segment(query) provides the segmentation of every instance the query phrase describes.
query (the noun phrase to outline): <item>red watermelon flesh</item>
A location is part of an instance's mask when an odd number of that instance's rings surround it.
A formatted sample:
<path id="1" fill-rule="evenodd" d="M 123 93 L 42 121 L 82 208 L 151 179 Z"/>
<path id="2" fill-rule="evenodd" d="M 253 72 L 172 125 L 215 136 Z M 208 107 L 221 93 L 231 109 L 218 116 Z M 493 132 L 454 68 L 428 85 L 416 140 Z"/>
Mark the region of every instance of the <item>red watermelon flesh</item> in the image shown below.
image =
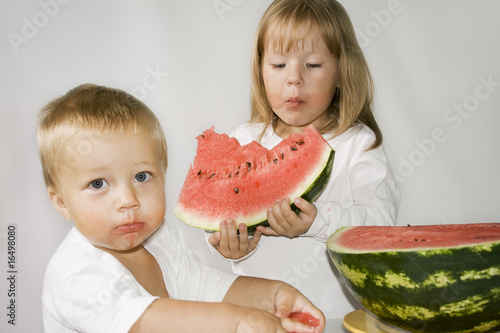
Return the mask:
<path id="1" fill-rule="evenodd" d="M 313 327 L 319 326 L 320 322 L 319 320 L 308 313 L 298 312 L 292 312 L 289 316 L 289 318 L 295 321 L 298 321 L 302 323 L 311 326 L 315 326 Z"/>
<path id="2" fill-rule="evenodd" d="M 302 133 L 293 134 L 270 150 L 254 141 L 243 146 L 234 138 L 215 132 L 213 127 L 205 131 L 197 137 L 198 143 L 196 155 L 187 175 L 174 210 L 177 216 L 186 223 L 199 228 L 215 231 L 219 229 L 219 225 L 222 220 L 233 219 L 237 224 L 242 223 L 252 226 L 267 222 L 267 208 L 271 206 L 278 200 L 288 197 L 291 203 L 296 198 L 301 196 L 310 201 L 314 201 L 319 195 L 328 181 L 333 162 L 334 151 L 314 127 L 310 126 Z"/>
<path id="3" fill-rule="evenodd" d="M 335 239 L 335 244 L 338 249 L 345 248 L 351 252 L 360 251 L 367 251 L 371 252 L 380 251 L 387 251 L 397 249 L 398 251 L 411 250 L 422 248 L 446 248 L 500 241 L 500 223 L 478 223 L 474 224 L 454 224 L 432 225 L 383 227 L 379 226 L 369 226 L 347 227 L 344 232 L 339 232 Z"/>

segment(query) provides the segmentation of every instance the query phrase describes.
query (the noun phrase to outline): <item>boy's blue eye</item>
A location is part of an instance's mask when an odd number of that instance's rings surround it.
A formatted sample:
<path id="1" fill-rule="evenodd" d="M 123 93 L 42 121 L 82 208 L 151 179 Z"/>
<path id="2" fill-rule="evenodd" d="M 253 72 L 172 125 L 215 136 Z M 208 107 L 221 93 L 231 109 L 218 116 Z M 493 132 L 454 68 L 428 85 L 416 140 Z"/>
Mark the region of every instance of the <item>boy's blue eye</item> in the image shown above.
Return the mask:
<path id="1" fill-rule="evenodd" d="M 138 172 L 140 173 L 136 174 L 135 179 L 138 182 L 144 182 L 150 179 L 151 177 L 151 175 L 147 172 Z"/>
<path id="2" fill-rule="evenodd" d="M 91 187 L 94 189 L 99 189 L 104 188 L 109 186 L 107 182 L 103 179 L 95 179 L 97 180 L 93 180 L 90 184 L 90 188 Z"/>

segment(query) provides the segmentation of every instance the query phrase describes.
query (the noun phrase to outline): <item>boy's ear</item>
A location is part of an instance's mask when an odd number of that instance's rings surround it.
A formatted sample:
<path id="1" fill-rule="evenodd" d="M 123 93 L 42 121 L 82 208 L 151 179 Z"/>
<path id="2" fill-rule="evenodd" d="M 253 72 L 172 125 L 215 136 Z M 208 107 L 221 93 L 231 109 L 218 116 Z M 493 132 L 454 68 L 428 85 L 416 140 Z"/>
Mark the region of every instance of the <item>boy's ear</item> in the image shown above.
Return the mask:
<path id="1" fill-rule="evenodd" d="M 63 200 L 58 192 L 53 188 L 49 186 L 48 189 L 48 195 L 51 202 L 56 209 L 65 219 L 70 220 L 71 220 L 71 215 Z"/>

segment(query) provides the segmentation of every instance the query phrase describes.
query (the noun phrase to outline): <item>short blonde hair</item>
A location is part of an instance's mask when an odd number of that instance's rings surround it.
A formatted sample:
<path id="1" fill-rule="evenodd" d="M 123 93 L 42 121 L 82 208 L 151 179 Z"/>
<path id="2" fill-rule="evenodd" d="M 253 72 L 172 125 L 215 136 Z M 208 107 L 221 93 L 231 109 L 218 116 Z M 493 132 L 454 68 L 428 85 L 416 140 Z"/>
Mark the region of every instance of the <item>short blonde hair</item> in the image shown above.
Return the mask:
<path id="1" fill-rule="evenodd" d="M 64 149 L 71 140 L 78 138 L 86 138 L 89 144 L 95 143 L 110 134 L 117 133 L 121 134 L 130 131 L 137 133 L 150 133 L 152 138 L 157 141 L 162 158 L 160 164 L 165 172 L 168 162 L 166 141 L 160 123 L 152 111 L 142 102 L 133 96 L 121 90 L 90 84 L 83 84 L 71 90 L 64 95 L 53 100 L 40 110 L 37 132 L 37 144 L 46 186 L 58 190 L 59 186 L 57 174 L 62 166 L 63 158 L 66 164 L 70 161 L 68 151 Z"/>
<path id="2" fill-rule="evenodd" d="M 275 129 L 277 119 L 267 98 L 261 68 L 264 51 L 269 45 L 283 52 L 288 52 L 304 38 L 304 26 L 307 32 L 319 32 L 330 51 L 339 60 L 339 73 L 337 90 L 328 111 L 330 115 L 330 120 L 318 129 L 321 133 L 334 133 L 338 135 L 346 131 L 355 123 L 363 123 L 373 130 L 376 138 L 370 149 L 380 146 L 382 142 L 382 133 L 372 113 L 372 109 L 374 89 L 371 75 L 365 59 L 356 37 L 352 23 L 344 7 L 338 2 L 334 0 L 275 0 L 268 8 L 263 15 L 257 29 L 252 52 L 251 69 L 252 84 L 251 89 L 251 123 L 264 123 L 266 128 L 270 125 Z M 268 40 L 270 28 L 275 33 L 273 41 Z"/>

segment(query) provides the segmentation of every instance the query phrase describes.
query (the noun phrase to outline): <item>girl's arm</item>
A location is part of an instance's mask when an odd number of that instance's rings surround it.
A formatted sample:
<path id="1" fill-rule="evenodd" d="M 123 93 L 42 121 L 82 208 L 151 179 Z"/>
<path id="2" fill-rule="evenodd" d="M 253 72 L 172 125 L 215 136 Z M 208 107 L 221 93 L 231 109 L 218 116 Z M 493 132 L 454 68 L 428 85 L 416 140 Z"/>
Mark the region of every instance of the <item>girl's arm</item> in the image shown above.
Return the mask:
<path id="1" fill-rule="evenodd" d="M 325 321 L 323 313 L 294 288 L 284 283 L 277 281 L 246 277 L 238 277 L 227 292 L 222 303 L 214 303 L 183 301 L 168 299 L 159 299 L 153 302 L 133 326 L 130 332 L 146 332 L 150 333 L 161 332 L 260 332 L 288 332 L 292 331 L 313 332 L 320 332 L 324 329 Z M 320 320 L 320 325 L 314 328 L 287 318 L 291 312 L 307 312 Z"/>

